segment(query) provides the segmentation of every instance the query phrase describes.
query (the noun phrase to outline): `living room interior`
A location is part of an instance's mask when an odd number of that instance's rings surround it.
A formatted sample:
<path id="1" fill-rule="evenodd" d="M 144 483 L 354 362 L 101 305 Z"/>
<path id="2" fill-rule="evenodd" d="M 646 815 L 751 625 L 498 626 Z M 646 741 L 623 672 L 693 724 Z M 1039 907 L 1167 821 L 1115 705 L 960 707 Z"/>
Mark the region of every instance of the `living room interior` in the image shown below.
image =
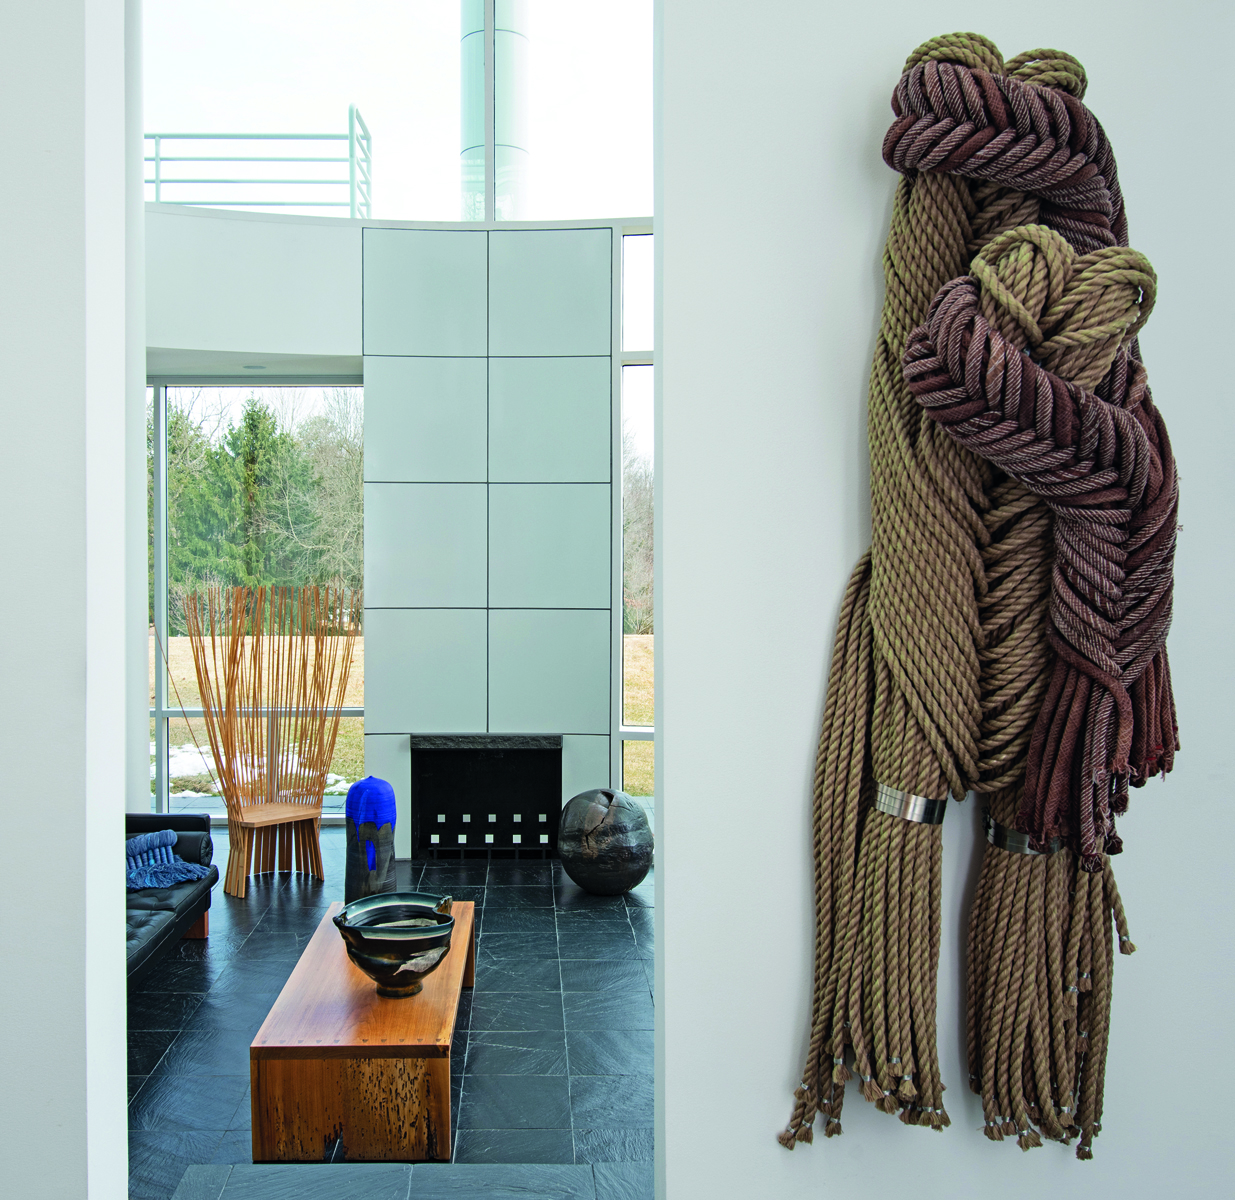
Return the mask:
<path id="1" fill-rule="evenodd" d="M 644 187 L 636 215 L 611 219 L 605 175 L 574 168 L 574 195 L 554 192 L 554 159 L 570 130 L 531 131 L 551 90 L 536 69 L 570 87 L 569 63 L 588 33 L 542 9 L 540 48 L 527 5 L 474 3 L 387 13 L 438 91 L 422 89 L 419 130 L 392 104 L 393 78 L 376 84 L 353 64 L 328 89 L 348 118 L 348 139 L 314 140 L 305 114 L 325 108 L 320 80 L 303 80 L 296 138 L 214 136 L 203 121 L 276 125 L 287 96 L 264 112 L 260 84 L 219 107 L 235 62 L 215 81 L 202 54 L 197 97 L 185 98 L 185 69 L 165 72 L 184 27 L 148 4 L 145 105 L 148 470 L 150 493 L 150 807 L 154 813 L 208 815 L 216 844 L 208 934 L 148 952 L 150 913 L 139 909 L 144 960 L 128 982 L 130 1196 L 170 1197 L 190 1167 L 223 1168 L 274 1158 L 348 1164 L 380 1158 L 517 1168 L 518 1181 L 599 1188 L 598 1194 L 652 1194 L 653 872 L 622 894 L 590 895 L 561 870 L 557 814 L 572 797 L 602 787 L 628 794 L 653 822 L 652 426 L 651 9 L 609 51 L 603 67 L 624 91 L 605 106 L 598 83 L 579 95 L 603 130 L 641 119 L 623 147 L 627 194 Z M 371 1142 L 346 1118 L 331 1137 L 280 1133 L 269 1147 L 254 1116 L 276 1101 L 251 1093 L 248 1058 L 311 940 L 344 897 L 345 799 L 366 776 L 393 787 L 394 889 L 474 905 L 475 983 L 460 994 L 449 1039 L 450 1111 L 425 1144 Z M 224 784 L 226 687 L 203 676 L 209 599 L 259 586 L 333 589 L 356 610 L 317 830 L 302 822 L 311 855 L 266 860 L 238 834 L 240 778 Z M 288 46 L 248 46 L 242 54 L 291 65 L 349 23 L 335 18 Z M 273 749 L 273 723 L 247 770 L 308 754 L 303 713 Z M 261 38 L 252 12 L 212 15 L 232 41 Z M 267 686 L 252 701 L 284 711 Z"/>
<path id="2" fill-rule="evenodd" d="M 143 80 L 192 91 L 189 66 L 141 31 L 160 15 L 154 0 L 53 1 L 6 16 L 9 108 L 8 162 L 37 165 L 36 178 L 0 198 L 7 225 L 5 377 L 12 467 L 4 745 L 41 782 L 12 810 L 5 862 L 6 945 L 3 1115 L 16 1149 L 1 1174 L 16 1195 L 173 1196 L 182 1183 L 228 1197 L 345 1186 L 355 1195 L 535 1194 L 569 1196 L 807 1195 L 870 1185 L 873 1163 L 895 1154 L 923 1195 L 1138 1195 L 1152 1187 L 1208 1195 L 1232 1169 L 1220 1115 L 1180 1093 L 1145 1102 L 1142 1048 L 1163 1045 L 1171 1062 L 1230 1065 L 1222 1024 L 1231 971 L 1213 938 L 1230 871 L 1219 830 L 1230 649 L 1224 621 L 1227 430 L 1220 408 L 1220 244 L 1178 209 L 1183 162 L 1202 196 L 1224 194 L 1230 169 L 1193 113 L 1217 113 L 1225 12 L 1199 0 L 1164 18 L 1156 6 L 1045 2 L 1014 14 L 960 1 L 847 10 L 796 2 L 769 9 L 668 0 L 608 15 L 645 53 L 648 185 L 638 205 L 613 182 L 635 173 L 602 139 L 555 142 L 554 177 L 567 192 L 611 155 L 610 206 L 498 211 L 498 183 L 537 163 L 499 152 L 493 73 L 470 212 L 463 204 L 461 7 L 430 19 L 449 35 L 450 193 L 398 178 L 425 148 L 401 154 L 364 94 L 322 86 L 324 110 L 302 107 L 261 46 L 280 26 L 226 26 L 243 6 L 184 6 L 182 38 L 223 62 L 211 86 L 284 98 L 237 124 L 226 105 L 188 126 L 147 120 Z M 1081 58 L 1119 162 L 1135 238 L 1162 280 L 1157 313 L 1141 337 L 1186 483 L 1171 654 L 1186 750 L 1169 782 L 1136 793 L 1119 877 L 1140 951 L 1120 962 L 1101 1153 L 1087 1165 L 1050 1146 L 1026 1156 L 982 1139 L 983 1108 L 964 1086 L 964 933 L 971 856 L 985 841 L 977 805 L 960 805 L 946 828 L 939 1039 L 954 1127 L 936 1138 L 851 1103 L 843 1136 L 789 1153 L 776 1143 L 805 1053 L 814 923 L 810 800 L 832 629 L 849 571 L 870 540 L 864 400 L 894 179 L 879 157 L 891 90 L 913 46 L 950 28 L 979 28 L 1006 49 L 1056 44 Z M 240 426 L 249 398 L 289 430 L 333 429 L 315 448 L 345 459 L 348 422 L 361 412 L 364 648 L 355 655 L 322 800 L 320 868 L 245 863 L 245 898 L 226 893 L 232 849 L 186 632 L 176 625 L 176 561 L 151 562 L 154 473 L 179 470 L 154 435 L 185 415 Z M 393 781 L 396 888 L 446 896 L 475 916 L 475 987 L 463 986 L 449 1061 L 451 1159 L 358 1163 L 337 1140 L 313 1162 L 254 1164 L 250 1046 L 347 878 L 346 790 L 367 773 Z M 581 890 L 537 841 L 484 849 L 490 809 L 418 812 L 412 782 L 447 751 L 551 753 L 561 801 L 598 786 L 630 792 L 656 832 L 655 869 L 617 901 Z M 299 156 L 346 159 L 356 136 L 359 188 L 342 162 L 337 213 L 172 202 L 172 143 L 159 143 L 160 197 L 153 199 L 151 131 L 331 134 L 335 142 Z M 209 911 L 188 906 L 160 924 L 159 955 L 128 985 L 117 877 L 127 815 L 207 819 Z M 637 405 L 655 492 L 655 618 L 634 621 L 623 584 L 624 396 Z M 583 363 L 607 377 L 607 463 L 597 463 L 595 423 L 527 437 L 501 422 L 500 399 L 550 395 L 545 378 Z M 414 426 L 398 400 L 425 386 L 422 364 L 466 360 L 482 379 L 488 409 L 450 430 Z M 616 90 L 535 0 L 527 34 Z M 381 48 L 403 68 L 404 122 L 414 126 L 433 73 L 407 47 Z M 335 55 L 381 41 L 379 5 L 350 41 L 312 6 L 283 24 L 333 29 Z M 642 282 L 651 336 L 624 339 L 631 259 Z M 583 280 L 610 305 L 602 343 L 585 292 L 564 298 L 564 280 Z M 294 148 L 208 144 L 203 155 L 298 158 Z M 381 341 L 412 327 L 457 344 Z M 496 67 L 497 4 L 479 5 Z M 447 280 L 428 302 L 398 280 Z M 556 104 L 579 122 L 588 106 L 568 91 Z M 383 208 L 397 184 L 420 205 Z M 329 75 L 325 49 L 303 75 Z M 518 238 L 546 246 L 521 262 Z M 544 370 L 531 385 L 509 366 Z"/>

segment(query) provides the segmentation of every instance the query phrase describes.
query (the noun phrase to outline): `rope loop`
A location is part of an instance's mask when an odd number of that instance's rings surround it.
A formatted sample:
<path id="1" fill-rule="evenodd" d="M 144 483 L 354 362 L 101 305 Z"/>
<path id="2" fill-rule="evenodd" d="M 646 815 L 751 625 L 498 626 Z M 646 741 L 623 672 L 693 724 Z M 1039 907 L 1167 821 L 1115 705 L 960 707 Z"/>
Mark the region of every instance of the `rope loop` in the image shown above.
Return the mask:
<path id="1" fill-rule="evenodd" d="M 989 39 L 977 33 L 958 32 L 930 39 L 915 49 L 906 60 L 905 70 L 927 61 L 956 63 L 975 69 L 980 69 L 1001 75 L 1004 70 L 1003 58 L 997 46 Z"/>
<path id="2" fill-rule="evenodd" d="M 1064 91 L 1082 101 L 1088 86 L 1087 76 L 1084 67 L 1075 57 L 1062 51 L 1047 49 L 1040 49 L 1021 53 L 1006 64 L 1005 72 L 1009 76 L 1036 86 Z"/>

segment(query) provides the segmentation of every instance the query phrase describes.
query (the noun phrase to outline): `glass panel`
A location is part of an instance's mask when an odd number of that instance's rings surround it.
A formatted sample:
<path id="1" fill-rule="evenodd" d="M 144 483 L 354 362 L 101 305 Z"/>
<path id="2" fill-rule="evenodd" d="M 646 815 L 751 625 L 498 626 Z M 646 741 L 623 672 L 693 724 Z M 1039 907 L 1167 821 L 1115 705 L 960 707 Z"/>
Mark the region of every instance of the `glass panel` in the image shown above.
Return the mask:
<path id="1" fill-rule="evenodd" d="M 203 718 L 167 718 L 167 756 L 168 812 L 204 812 L 225 816 L 226 809 L 217 784 L 206 724 Z M 201 705 L 190 644 L 188 637 L 172 635 L 168 640 L 167 671 L 167 708 L 192 708 Z"/>
<path id="2" fill-rule="evenodd" d="M 175 637 L 185 632 L 181 605 L 186 594 L 204 585 L 301 585 L 313 583 L 359 588 L 363 581 L 363 405 L 361 388 L 169 388 L 167 426 L 169 632 Z"/>
<path id="3" fill-rule="evenodd" d="M 201 701 L 182 609 L 186 596 L 205 586 L 326 584 L 359 589 L 363 581 L 363 393 L 361 388 L 168 388 L 167 397 L 168 574 L 167 707 L 193 709 Z M 168 776 L 170 809 L 222 812 L 204 720 L 178 717 L 168 721 Z M 363 774 L 363 718 L 343 718 L 326 787 L 339 791 Z M 364 706 L 363 637 L 357 640 L 344 706 Z M 151 678 L 159 651 L 152 629 L 150 641 Z M 341 794 L 326 802 L 341 811 Z"/>
<path id="4" fill-rule="evenodd" d="M 157 812 L 157 801 L 155 775 L 156 719 L 151 718 L 149 722 L 150 754 L 150 812 Z"/>
<path id="5" fill-rule="evenodd" d="M 168 718 L 168 760 L 169 812 L 206 812 L 225 816 L 226 809 L 219 787 L 205 722 L 202 718 Z M 343 717 L 340 721 L 323 800 L 323 814 L 343 815 L 348 788 L 364 774 L 363 717 Z M 152 781 L 154 755 L 152 750 Z"/>
<path id="6" fill-rule="evenodd" d="M 654 246 L 653 235 L 629 235 L 623 237 L 622 322 L 622 350 L 627 351 L 652 351 L 654 344 Z"/>
<path id="7" fill-rule="evenodd" d="M 201 812 L 226 816 L 226 808 L 215 779 L 214 765 L 204 718 L 168 718 L 168 811 L 173 812 Z M 186 707 L 191 704 L 185 696 Z M 172 671 L 177 669 L 173 662 Z"/>
<path id="8" fill-rule="evenodd" d="M 528 88 L 529 72 L 528 5 L 526 0 L 495 0 L 494 108 L 495 112 L 495 219 L 500 220 L 522 220 L 528 207 Z"/>
<path id="9" fill-rule="evenodd" d="M 154 440 L 154 387 L 146 387 L 147 496 L 148 622 L 153 638 L 154 614 Z M 152 673 L 150 679 L 151 696 L 153 701 L 154 678 Z M 153 657 L 150 668 L 153 672 Z"/>
<path id="10" fill-rule="evenodd" d="M 345 717 L 340 720 L 323 802 L 323 813 L 343 814 L 345 810 L 345 799 L 349 786 L 364 776 L 364 717 Z M 363 651 L 360 652 L 360 663 L 354 662 L 352 676 L 349 680 L 349 694 L 358 675 L 362 685 L 363 679 Z"/>
<path id="11" fill-rule="evenodd" d="M 650 215 L 653 208 L 652 167 L 652 0 L 628 0 L 623 5 L 581 4 L 576 0 L 538 0 L 534 6 L 497 0 L 497 28 L 517 28 L 526 40 L 526 89 L 520 88 L 516 60 L 509 69 L 514 72 L 503 79 L 503 49 L 499 38 L 495 67 L 497 140 L 526 149 L 526 198 L 516 203 L 519 219 L 545 220 Z M 526 104 L 526 127 L 518 115 Z M 498 157 L 499 191 L 503 163 Z M 505 169 L 512 172 L 516 164 L 508 161 Z"/>
<path id="12" fill-rule="evenodd" d="M 146 131 L 186 133 L 348 133 L 348 105 L 357 105 L 372 136 L 373 218 L 425 220 L 459 219 L 460 87 L 460 0 L 369 0 L 362 6 L 331 0 L 147 0 L 143 6 L 143 69 Z M 161 178 L 234 179 L 340 179 L 332 185 L 225 183 L 161 185 L 162 200 L 279 202 L 257 211 L 347 216 L 348 208 L 299 208 L 307 200 L 348 200 L 348 162 L 337 163 L 187 162 L 161 164 Z M 230 157 L 347 157 L 347 140 L 307 143 L 246 141 L 166 143 L 162 151 L 173 156 Z M 154 199 L 154 184 L 147 184 L 147 199 Z M 147 163 L 147 180 L 154 177 L 153 163 Z"/>
<path id="13" fill-rule="evenodd" d="M 622 790 L 631 796 L 650 797 L 654 795 L 654 742 L 650 740 L 623 740 L 623 781 Z"/>
<path id="14" fill-rule="evenodd" d="M 148 634 L 148 701 L 150 709 L 155 707 L 155 666 L 157 661 L 154 616 L 155 609 L 154 596 L 154 388 L 146 387 L 147 510 L 147 612 Z M 149 722 L 151 811 L 157 811 L 157 795 L 155 767 L 156 720 L 153 716 Z"/>
<path id="15" fill-rule="evenodd" d="M 653 667 L 654 659 L 653 592 L 654 535 L 653 520 L 654 465 L 653 454 L 653 368 L 649 366 L 629 366 L 622 369 L 623 440 L 622 451 L 623 614 L 623 724 L 652 725 L 654 721 Z"/>
<path id="16" fill-rule="evenodd" d="M 461 205 L 460 218 L 465 221 L 483 221 L 485 217 L 485 125 L 484 0 L 463 0 L 460 10 L 460 79 L 461 101 L 460 132 Z"/>

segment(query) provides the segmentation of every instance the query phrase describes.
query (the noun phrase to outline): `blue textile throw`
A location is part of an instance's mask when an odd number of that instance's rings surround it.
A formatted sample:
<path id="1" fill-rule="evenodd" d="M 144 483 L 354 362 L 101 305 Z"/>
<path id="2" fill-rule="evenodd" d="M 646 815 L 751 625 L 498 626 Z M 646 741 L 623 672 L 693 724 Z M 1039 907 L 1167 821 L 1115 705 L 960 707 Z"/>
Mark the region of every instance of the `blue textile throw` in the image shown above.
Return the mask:
<path id="1" fill-rule="evenodd" d="M 371 823 L 379 830 L 388 823 L 393 830 L 396 820 L 396 807 L 395 796 L 392 786 L 386 781 L 373 776 L 367 776 L 351 785 L 348 791 L 344 814 L 351 819 L 358 835 L 363 824 Z M 376 847 L 372 841 L 365 839 L 365 850 L 369 870 L 374 871 L 376 862 Z"/>
<path id="2" fill-rule="evenodd" d="M 172 849 L 178 838 L 174 830 L 161 830 L 137 836 L 126 841 L 126 890 L 170 887 L 177 883 L 205 878 L 211 869 L 203 864 L 186 862 L 175 855 Z"/>

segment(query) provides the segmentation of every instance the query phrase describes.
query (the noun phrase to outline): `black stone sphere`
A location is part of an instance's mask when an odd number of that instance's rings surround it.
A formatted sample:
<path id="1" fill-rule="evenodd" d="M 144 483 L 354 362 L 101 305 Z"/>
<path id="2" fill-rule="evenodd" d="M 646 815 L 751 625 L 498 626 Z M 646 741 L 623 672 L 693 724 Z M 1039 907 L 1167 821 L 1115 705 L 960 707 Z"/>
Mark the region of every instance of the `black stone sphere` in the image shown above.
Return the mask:
<path id="1" fill-rule="evenodd" d="M 653 862 L 654 836 L 643 809 L 624 793 L 603 789 L 595 789 L 575 795 L 563 809 L 558 833 L 558 853 L 566 874 L 584 890 L 596 895 L 620 895 L 635 887 L 645 878 Z"/>

